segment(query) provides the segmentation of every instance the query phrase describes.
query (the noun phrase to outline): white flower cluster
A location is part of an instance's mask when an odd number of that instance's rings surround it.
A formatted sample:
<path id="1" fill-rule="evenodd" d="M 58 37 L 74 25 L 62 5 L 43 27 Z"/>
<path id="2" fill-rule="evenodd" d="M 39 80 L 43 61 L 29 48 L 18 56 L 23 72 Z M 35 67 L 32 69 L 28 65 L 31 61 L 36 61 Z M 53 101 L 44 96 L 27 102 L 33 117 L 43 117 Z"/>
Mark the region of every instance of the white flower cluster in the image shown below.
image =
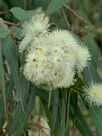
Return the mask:
<path id="1" fill-rule="evenodd" d="M 102 83 L 94 83 L 96 84 L 92 83 L 89 88 L 85 88 L 83 92 L 83 94 L 87 102 L 92 106 L 93 105 L 98 106 L 98 107 L 102 105 Z"/>
<path id="2" fill-rule="evenodd" d="M 42 10 L 40 7 L 39 9 L 35 10 L 35 15 L 27 22 L 26 22 L 22 25 L 23 29 L 23 32 L 24 38 L 20 44 L 19 48 L 19 52 L 20 52 L 22 53 L 25 49 L 26 48 L 28 47 L 30 43 L 34 38 L 38 37 L 47 33 L 49 25 L 49 19 Z"/>
<path id="3" fill-rule="evenodd" d="M 91 59 L 90 54 L 87 48 L 80 42 L 79 43 L 77 39 L 71 32 L 64 30 L 54 30 L 51 32 L 49 32 L 48 27 L 50 26 L 48 22 L 48 17 L 42 16 L 38 14 L 37 13 L 30 21 L 24 25 L 24 32 L 25 36 L 21 43 L 19 47 L 19 51 L 21 52 L 25 49 L 27 49 L 27 51 L 24 68 L 24 74 L 27 79 L 36 85 L 43 85 L 47 86 L 51 89 L 59 88 L 63 87 L 65 88 L 70 86 L 73 85 L 75 80 L 74 76 L 77 69 L 79 73 L 81 71 L 88 65 L 88 63 Z"/>
<path id="4" fill-rule="evenodd" d="M 32 124 L 34 128 L 29 130 L 28 131 L 28 136 L 51 136 L 50 132 L 51 134 L 50 130 L 51 131 L 49 126 L 48 123 L 45 118 L 39 116 L 35 116 L 32 121 Z"/>

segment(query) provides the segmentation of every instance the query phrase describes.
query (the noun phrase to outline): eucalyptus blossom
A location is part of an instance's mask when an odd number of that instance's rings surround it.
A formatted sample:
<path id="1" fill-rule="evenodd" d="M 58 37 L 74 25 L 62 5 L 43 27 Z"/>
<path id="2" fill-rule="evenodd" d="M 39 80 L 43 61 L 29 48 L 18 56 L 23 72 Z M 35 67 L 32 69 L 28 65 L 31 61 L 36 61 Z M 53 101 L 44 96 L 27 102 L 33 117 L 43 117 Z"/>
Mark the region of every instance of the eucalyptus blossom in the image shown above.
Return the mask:
<path id="1" fill-rule="evenodd" d="M 91 83 L 91 85 L 90 86 L 85 88 L 83 92 L 83 94 L 85 98 L 85 100 L 90 104 L 88 105 L 94 106 L 98 106 L 98 107 L 102 105 L 102 83 Z"/>

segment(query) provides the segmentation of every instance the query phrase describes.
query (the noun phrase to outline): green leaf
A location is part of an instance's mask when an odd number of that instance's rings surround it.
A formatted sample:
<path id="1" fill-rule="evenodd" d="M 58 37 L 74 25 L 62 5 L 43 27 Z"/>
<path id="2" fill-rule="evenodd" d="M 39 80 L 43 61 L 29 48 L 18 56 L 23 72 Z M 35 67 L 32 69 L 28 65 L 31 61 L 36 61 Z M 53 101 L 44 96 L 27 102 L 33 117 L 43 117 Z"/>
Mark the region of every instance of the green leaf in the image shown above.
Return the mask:
<path id="1" fill-rule="evenodd" d="M 48 104 L 48 98 L 47 100 L 48 96 L 48 92 L 46 90 L 40 89 L 34 86 L 33 87 L 35 91 L 36 95 L 40 97 L 40 99 Z M 43 92 L 43 93 L 42 94 L 42 92 Z"/>
<path id="2" fill-rule="evenodd" d="M 14 116 L 10 118 L 9 125 L 9 133 L 10 135 L 14 133 L 15 133 L 16 130 L 19 125 L 18 126 L 19 122 L 19 118 L 21 118 L 22 114 L 25 114 L 26 110 L 25 112 L 26 107 L 27 99 L 28 101 L 29 91 L 29 87 L 30 87 L 28 82 L 22 77 L 21 80 L 22 84 L 22 88 L 21 92 L 20 101 L 15 104 L 15 107 L 13 111 L 14 115 Z"/>
<path id="3" fill-rule="evenodd" d="M 4 0 L 0 0 L 0 9 L 8 9 L 8 6 Z"/>
<path id="4" fill-rule="evenodd" d="M 95 41 L 93 36 L 91 35 L 87 35 L 84 39 L 87 44 L 88 47 L 91 54 L 92 60 L 93 61 L 95 62 L 95 66 L 97 64 L 98 60 L 101 55 L 101 53 L 98 46 Z"/>
<path id="5" fill-rule="evenodd" d="M 0 27 L 0 38 L 7 38 L 5 37 L 9 34 L 9 30 L 3 27 Z"/>
<path id="6" fill-rule="evenodd" d="M 10 70 L 12 77 L 15 85 L 15 89 L 18 91 L 14 92 L 17 94 L 15 94 L 16 98 L 15 98 L 18 102 L 21 98 L 19 97 L 21 97 L 22 87 L 20 78 L 19 74 L 18 61 L 18 51 L 16 46 L 13 40 L 9 34 L 7 37 L 7 38 L 1 40 L 2 44 L 2 51 L 4 56 L 7 60 Z"/>
<path id="7" fill-rule="evenodd" d="M 52 107 L 52 118 L 53 122 L 53 126 L 54 128 L 57 122 L 57 115 L 58 111 L 59 97 L 59 90 L 56 90 L 52 91 L 51 105 Z"/>
<path id="8" fill-rule="evenodd" d="M 17 118 L 14 118 L 14 120 L 15 122 L 10 124 L 12 125 L 12 126 L 10 130 L 9 131 L 9 135 L 13 135 L 12 134 L 16 136 L 18 136 L 22 134 L 24 130 L 24 128 L 28 119 L 29 119 L 29 117 L 32 111 L 34 106 L 35 96 L 35 90 L 34 92 L 33 87 L 30 91 L 31 92 L 27 95 L 27 99 L 25 100 L 26 95 L 24 95 L 24 97 L 23 101 L 26 101 L 24 111 L 20 110 L 22 109 L 19 110 L 20 106 L 19 108 L 19 104 L 16 108 L 17 108 L 17 111 L 15 113 L 17 116 Z M 20 122 L 19 120 L 20 117 Z M 29 89 L 27 90 L 29 91 Z M 26 89 L 25 91 L 27 91 Z M 16 126 L 15 124 L 16 122 Z"/>
<path id="9" fill-rule="evenodd" d="M 91 130 L 90 129 L 90 128 L 84 118 L 82 114 L 82 112 L 81 114 L 79 107 L 77 110 L 75 115 L 74 113 L 74 109 L 70 104 L 70 116 L 73 122 L 74 124 L 75 122 L 75 125 L 78 129 L 82 135 L 83 136 L 93 136 L 93 134 Z"/>
<path id="10" fill-rule="evenodd" d="M 96 69 L 97 71 L 97 66 L 99 59 L 99 58 L 101 55 L 100 56 L 100 51 L 92 36 L 91 35 L 87 35 L 85 38 L 85 40 L 89 49 L 90 53 L 91 53 L 91 57 L 92 59 L 88 66 L 89 67 L 86 67 L 83 71 L 83 78 L 86 85 L 89 86 L 92 81 L 95 82 L 99 82 L 100 80 L 99 76 L 98 75 Z"/>
<path id="11" fill-rule="evenodd" d="M 26 17 L 27 13 L 28 12 L 19 7 L 14 7 L 10 9 L 11 13 L 19 20 L 21 21 Z"/>
<path id="12" fill-rule="evenodd" d="M 48 7 L 49 1 L 47 0 L 34 0 L 34 3 L 35 7 L 43 7 L 41 8 L 46 9 Z"/>
<path id="13" fill-rule="evenodd" d="M 12 77 L 15 84 L 17 90 L 21 89 L 20 88 L 20 81 L 19 76 L 18 61 L 18 52 L 15 44 L 14 43 L 14 42 L 10 35 L 8 35 L 7 38 L 1 40 L 2 46 L 2 50 L 3 54 L 7 60 L 8 62 Z"/>
<path id="14" fill-rule="evenodd" d="M 9 28 L 10 30 L 17 39 L 20 40 L 23 38 L 22 33 L 22 31 L 21 33 L 22 29 L 14 26 L 13 26 Z"/>
<path id="15" fill-rule="evenodd" d="M 65 129 L 66 121 L 66 107 L 67 109 L 66 105 L 67 107 L 66 101 L 67 103 L 67 96 L 66 98 L 67 94 L 67 89 L 60 89 L 60 93 L 61 97 L 59 101 L 60 101 L 59 104 L 60 105 L 59 109 L 58 113 L 59 112 L 61 118 L 60 119 L 60 125 L 59 136 L 65 136 L 66 133 Z"/>
<path id="16" fill-rule="evenodd" d="M 46 11 L 48 15 L 50 15 L 57 11 L 64 6 L 64 4 L 68 1 L 66 0 L 52 0 L 49 6 L 48 5 L 47 11 Z"/>
<path id="17" fill-rule="evenodd" d="M 14 86 L 12 79 L 11 77 L 10 80 L 6 83 L 5 88 L 6 102 L 8 102 L 10 96 L 11 96 Z M 4 121 L 4 108 L 3 95 L 0 99 L 0 130 L 2 128 Z"/>
<path id="18" fill-rule="evenodd" d="M 16 98 L 13 99 L 17 102 L 17 104 L 15 103 L 13 103 L 17 105 L 15 105 L 14 109 L 15 107 L 15 112 L 13 111 L 11 111 L 15 113 L 14 120 L 10 118 L 11 122 L 11 124 L 12 124 L 10 127 L 10 123 L 9 126 L 10 132 L 13 132 L 11 131 L 16 129 L 10 129 L 12 128 L 12 125 L 13 125 L 14 128 L 15 128 L 15 127 L 19 120 L 21 114 L 21 110 L 22 112 L 24 105 L 22 104 L 26 103 L 20 98 L 22 98 L 24 97 L 21 97 L 22 93 L 23 90 L 23 92 L 26 91 L 26 85 L 21 85 L 21 83 L 23 83 L 19 75 L 18 62 L 18 52 L 16 47 L 14 43 L 12 38 L 8 35 L 6 39 L 3 39 L 1 40 L 2 44 L 2 51 L 4 56 L 7 60 L 10 70 L 15 86 L 16 92 L 15 91 L 16 95 Z M 12 122 L 16 123 L 14 125 Z M 27 94 L 27 92 L 24 93 Z M 29 88 L 28 89 L 29 91 Z"/>
<path id="19" fill-rule="evenodd" d="M 11 7 L 20 7 L 26 9 L 27 5 L 27 0 L 14 0 L 10 1 L 12 0 L 7 0 L 8 6 Z"/>
<path id="20" fill-rule="evenodd" d="M 89 67 L 86 67 L 83 71 L 83 80 L 84 78 L 85 85 L 90 86 L 91 83 L 94 82 L 99 82 L 100 80 L 100 79 L 93 64 L 91 63 L 91 64 L 87 66 Z"/>
<path id="21" fill-rule="evenodd" d="M 92 131 L 91 132 L 90 128 L 84 118 L 84 117 L 81 112 L 78 106 L 78 97 L 77 93 L 71 92 L 70 105 L 69 109 L 70 113 L 70 117 L 73 123 L 78 129 L 82 135 L 83 136 L 93 136 Z"/>
<path id="22" fill-rule="evenodd" d="M 33 15 L 34 17 L 35 11 L 36 10 L 25 10 L 19 7 L 14 7 L 12 8 L 11 8 L 10 12 L 11 10 L 11 12 L 19 21 L 24 22 L 25 20 L 29 20 Z"/>
<path id="23" fill-rule="evenodd" d="M 91 115 L 96 127 L 97 135 L 97 136 L 101 136 L 102 134 L 102 108 L 96 107 L 91 107 L 89 108 L 90 114 Z"/>
<path id="24" fill-rule="evenodd" d="M 0 46 L 0 85 L 2 89 L 3 99 L 5 112 L 6 115 L 6 100 L 5 87 L 5 80 L 4 71 L 2 58 L 1 49 L 1 44 Z"/>

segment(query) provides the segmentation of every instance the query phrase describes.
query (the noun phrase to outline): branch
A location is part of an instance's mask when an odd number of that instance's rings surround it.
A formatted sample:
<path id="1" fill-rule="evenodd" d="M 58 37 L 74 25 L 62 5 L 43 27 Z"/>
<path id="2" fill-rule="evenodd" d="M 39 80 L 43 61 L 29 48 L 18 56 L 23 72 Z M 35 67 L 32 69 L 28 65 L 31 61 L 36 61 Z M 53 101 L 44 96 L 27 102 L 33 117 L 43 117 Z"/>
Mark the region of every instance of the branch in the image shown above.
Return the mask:
<path id="1" fill-rule="evenodd" d="M 86 24 L 90 24 L 88 22 L 81 17 L 72 9 L 67 5 L 64 5 L 64 7 L 68 9 L 72 14 L 82 22 Z"/>
<path id="2" fill-rule="evenodd" d="M 4 20 L 3 22 L 8 25 L 14 26 L 22 28 L 21 25 L 22 24 L 17 24 L 10 22 Z"/>
<path id="3" fill-rule="evenodd" d="M 0 11 L 0 15 L 6 14 L 7 13 L 11 11 L 7 10 L 5 11 Z"/>
<path id="4" fill-rule="evenodd" d="M 76 11 L 75 11 L 68 6 L 69 5 L 65 5 L 63 6 L 67 9 L 77 18 L 83 23 L 87 24 L 85 25 L 89 25 L 93 26 L 93 29 L 96 30 L 102 29 L 102 26 L 94 26 L 89 23 L 77 14 Z"/>
<path id="5" fill-rule="evenodd" d="M 62 9 L 62 13 L 64 17 L 64 19 L 69 29 L 70 25 L 69 22 L 65 13 L 64 9 Z"/>

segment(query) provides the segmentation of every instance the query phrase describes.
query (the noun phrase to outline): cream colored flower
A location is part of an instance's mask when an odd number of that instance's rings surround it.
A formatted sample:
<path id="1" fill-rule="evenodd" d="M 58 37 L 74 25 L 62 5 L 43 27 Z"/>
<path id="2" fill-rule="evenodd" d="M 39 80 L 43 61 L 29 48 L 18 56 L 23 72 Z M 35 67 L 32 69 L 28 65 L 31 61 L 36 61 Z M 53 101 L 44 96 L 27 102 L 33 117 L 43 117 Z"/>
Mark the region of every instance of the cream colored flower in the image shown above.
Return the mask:
<path id="1" fill-rule="evenodd" d="M 71 86 L 74 82 L 74 78 L 73 80 L 74 74 L 74 66 L 72 61 L 74 60 L 74 56 L 72 60 L 70 58 L 70 61 L 67 53 L 67 57 L 64 51 L 58 47 L 56 46 L 40 46 L 40 42 L 37 46 L 37 44 L 34 44 L 34 46 L 31 46 L 29 50 L 27 55 L 26 56 L 26 62 L 24 66 L 24 74 L 27 79 L 36 85 L 44 85 L 51 86 L 53 87 L 48 89 L 51 89 L 61 87 L 67 87 Z"/>
<path id="2" fill-rule="evenodd" d="M 73 66 L 75 64 L 75 60 L 76 62 L 77 70 L 80 72 L 81 71 L 86 67 L 88 66 L 88 63 L 91 59 L 91 57 L 87 47 L 75 37 L 75 34 L 74 36 L 71 32 L 64 30 L 55 30 L 51 32 L 47 35 L 41 39 L 39 39 L 43 46 L 45 43 L 49 46 L 57 46 L 62 49 L 65 52 L 66 58 L 68 54 L 69 60 L 72 63 L 73 62 Z M 73 61 L 72 62 L 71 59 L 72 61 L 73 55 L 74 57 Z"/>
<path id="3" fill-rule="evenodd" d="M 35 14 L 30 20 L 25 22 L 22 26 L 23 28 L 23 32 L 24 38 L 21 42 L 19 46 L 19 52 L 23 52 L 24 49 L 29 46 L 31 41 L 35 39 L 34 38 L 41 36 L 42 36 L 48 32 L 48 29 L 50 25 L 49 23 L 49 19 L 42 10 L 38 9 L 40 10 L 36 10 Z"/>
<path id="4" fill-rule="evenodd" d="M 30 22 L 25 22 L 23 25 L 24 30 L 23 31 L 24 35 L 29 34 L 33 34 L 35 36 L 39 36 L 39 34 L 43 34 L 47 32 L 48 31 L 49 23 L 49 18 L 44 15 L 46 14 L 41 14 L 43 15 L 36 15 L 31 18 L 32 19 L 28 21 Z"/>
<path id="5" fill-rule="evenodd" d="M 19 52 L 21 53 L 28 47 L 29 47 L 32 40 L 32 39 L 31 35 L 26 35 L 28 36 L 25 36 L 23 40 L 21 42 L 19 46 Z"/>
<path id="6" fill-rule="evenodd" d="M 59 47 L 60 47 L 66 51 L 64 52 L 71 53 L 75 52 L 78 46 L 78 44 L 74 36 L 71 32 L 64 30 L 55 30 L 53 31 L 50 33 L 49 33 L 48 37 L 49 41 L 53 41 L 52 44 L 52 46 L 56 46 L 55 45 Z"/>
<path id="7" fill-rule="evenodd" d="M 56 30 L 54 31 L 49 33 L 43 36 L 34 38 L 31 42 L 28 50 L 28 54 L 26 56 L 26 62 L 24 68 L 24 74 L 27 79 L 36 85 L 46 85 L 50 90 L 52 89 L 66 87 L 64 88 L 69 87 L 74 84 L 75 79 L 74 81 L 75 69 L 79 70 L 77 71 L 82 71 L 84 67 L 86 67 L 88 62 L 90 59 L 90 55 L 88 49 L 80 44 L 72 33 L 69 32 L 64 30 Z"/>
<path id="8" fill-rule="evenodd" d="M 49 50 L 51 50 L 52 46 L 55 53 L 57 53 L 56 47 L 60 49 L 61 52 L 63 49 L 64 54 L 63 52 L 64 57 L 67 61 L 73 65 L 75 65 L 76 61 L 76 51 L 79 46 L 77 43 L 77 42 L 73 36 L 72 33 L 68 32 L 70 31 L 62 30 L 56 30 L 54 31 L 53 31 L 49 33 L 42 37 L 36 38 L 31 42 L 32 49 L 31 50 L 36 47 L 35 46 L 35 45 L 40 46 L 48 46 Z"/>
<path id="9" fill-rule="evenodd" d="M 91 105 L 101 106 L 102 104 L 102 83 L 94 83 L 96 84 L 92 83 L 89 88 L 85 88 L 83 92 L 83 94 L 85 98 L 86 101 Z"/>
<path id="10" fill-rule="evenodd" d="M 29 129 L 28 132 L 28 136 L 51 136 L 51 131 L 47 121 L 44 117 L 38 116 L 34 116 L 34 119 L 33 117 L 32 123 L 33 129 Z"/>
<path id="11" fill-rule="evenodd" d="M 76 56 L 77 66 L 77 70 L 80 71 L 78 72 L 83 71 L 84 68 L 88 66 L 88 64 L 91 60 L 91 58 L 90 54 L 88 50 L 85 46 L 80 45 L 77 49 L 76 52 Z"/>

